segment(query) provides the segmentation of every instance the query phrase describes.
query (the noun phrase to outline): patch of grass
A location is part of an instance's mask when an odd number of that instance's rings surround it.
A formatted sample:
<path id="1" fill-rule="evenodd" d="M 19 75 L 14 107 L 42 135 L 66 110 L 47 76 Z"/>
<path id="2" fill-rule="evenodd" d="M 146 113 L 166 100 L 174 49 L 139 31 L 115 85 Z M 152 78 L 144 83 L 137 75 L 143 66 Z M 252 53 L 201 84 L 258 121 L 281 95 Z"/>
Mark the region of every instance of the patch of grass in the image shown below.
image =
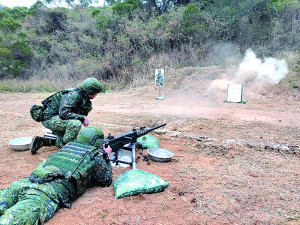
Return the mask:
<path id="1" fill-rule="evenodd" d="M 190 152 L 192 154 L 200 154 L 203 152 L 199 149 L 191 149 Z"/>
<path id="2" fill-rule="evenodd" d="M 21 93 L 54 93 L 60 90 L 62 90 L 66 88 L 75 88 L 78 84 L 82 82 L 84 80 L 76 80 L 70 81 L 70 80 L 48 79 L 43 79 L 33 78 L 29 80 L 15 79 L 8 79 L 0 80 L 0 92 Z M 103 82 L 103 92 L 106 90 L 113 90 L 117 89 L 117 85 L 112 82 L 112 83 Z"/>
<path id="3" fill-rule="evenodd" d="M 0 82 L 0 90 L 3 91 L 9 91 L 10 89 L 8 85 L 6 83 Z"/>
<path id="4" fill-rule="evenodd" d="M 5 80 L 0 80 L 0 91 L 3 92 L 8 92 L 17 93 L 22 92 L 20 93 L 37 92 L 43 92 L 47 93 L 54 92 L 58 91 L 58 87 L 61 85 L 58 85 L 53 82 L 45 81 L 47 80 L 41 81 L 30 81 L 26 80 L 10 79 L 12 80 L 7 79 Z"/>
<path id="5" fill-rule="evenodd" d="M 101 212 L 100 219 L 102 223 L 104 223 L 104 219 L 106 216 L 107 215 L 103 212 Z"/>
<path id="6" fill-rule="evenodd" d="M 295 80 L 289 79 L 288 81 L 290 84 L 292 88 L 299 88 L 299 86 L 296 82 Z"/>

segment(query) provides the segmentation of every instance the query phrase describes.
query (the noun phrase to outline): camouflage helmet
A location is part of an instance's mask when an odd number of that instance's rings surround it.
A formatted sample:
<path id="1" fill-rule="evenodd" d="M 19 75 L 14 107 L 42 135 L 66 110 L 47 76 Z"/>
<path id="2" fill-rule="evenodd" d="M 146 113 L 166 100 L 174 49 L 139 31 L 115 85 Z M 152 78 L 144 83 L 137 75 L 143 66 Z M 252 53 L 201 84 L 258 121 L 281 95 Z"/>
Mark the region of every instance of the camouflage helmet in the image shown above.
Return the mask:
<path id="1" fill-rule="evenodd" d="M 102 84 L 95 78 L 87 78 L 87 79 L 83 81 L 80 85 L 81 89 L 88 95 L 93 95 L 97 93 L 100 93 L 102 90 Z"/>
<path id="2" fill-rule="evenodd" d="M 79 142 L 85 143 L 89 144 L 93 146 L 101 146 L 103 143 L 104 139 L 104 135 L 101 129 L 95 126 L 88 126 L 84 128 L 79 132 L 79 133 L 76 140 Z"/>

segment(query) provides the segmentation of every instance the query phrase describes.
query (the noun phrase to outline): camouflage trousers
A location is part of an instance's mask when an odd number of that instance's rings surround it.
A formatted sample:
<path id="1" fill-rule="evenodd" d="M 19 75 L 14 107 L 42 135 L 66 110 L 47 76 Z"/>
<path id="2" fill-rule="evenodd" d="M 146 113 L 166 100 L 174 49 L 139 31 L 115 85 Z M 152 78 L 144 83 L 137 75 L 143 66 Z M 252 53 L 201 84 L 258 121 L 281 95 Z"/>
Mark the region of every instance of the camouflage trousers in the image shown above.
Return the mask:
<path id="1" fill-rule="evenodd" d="M 51 184 L 51 182 L 43 184 L 33 183 L 27 178 L 23 179 L 12 183 L 10 187 L 0 190 L 0 225 L 27 224 L 43 224 L 47 220 L 52 217 L 58 208 L 59 204 L 59 199 L 58 195 Z"/>
<path id="2" fill-rule="evenodd" d="M 69 142 L 75 140 L 80 130 L 82 125 L 81 121 L 77 120 L 78 119 L 63 120 L 57 115 L 48 120 L 42 122 L 43 126 L 49 129 L 53 132 L 53 134 L 57 135 L 56 143 L 55 145 L 59 148 L 60 148 Z"/>

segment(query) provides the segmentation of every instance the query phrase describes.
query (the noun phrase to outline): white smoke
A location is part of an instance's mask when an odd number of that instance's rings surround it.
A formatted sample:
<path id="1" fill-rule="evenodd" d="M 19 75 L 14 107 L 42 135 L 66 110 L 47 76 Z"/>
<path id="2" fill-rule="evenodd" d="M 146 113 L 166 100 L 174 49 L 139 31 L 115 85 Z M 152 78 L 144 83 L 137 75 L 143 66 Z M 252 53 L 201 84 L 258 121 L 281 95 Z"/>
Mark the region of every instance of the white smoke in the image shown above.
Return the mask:
<path id="1" fill-rule="evenodd" d="M 218 76 L 221 78 L 213 80 L 209 88 L 208 87 L 208 91 L 212 90 L 216 91 L 214 90 L 226 91 L 228 86 L 228 84 L 234 84 L 235 82 L 229 78 L 228 77 L 226 73 L 223 73 Z"/>
<path id="2" fill-rule="evenodd" d="M 277 85 L 288 73 L 288 66 L 285 60 L 278 60 L 274 58 L 266 58 L 263 63 L 261 59 L 257 58 L 255 53 L 250 49 L 248 49 L 243 60 L 240 64 L 235 79 L 236 82 L 252 84 L 265 85 L 263 84 Z"/>

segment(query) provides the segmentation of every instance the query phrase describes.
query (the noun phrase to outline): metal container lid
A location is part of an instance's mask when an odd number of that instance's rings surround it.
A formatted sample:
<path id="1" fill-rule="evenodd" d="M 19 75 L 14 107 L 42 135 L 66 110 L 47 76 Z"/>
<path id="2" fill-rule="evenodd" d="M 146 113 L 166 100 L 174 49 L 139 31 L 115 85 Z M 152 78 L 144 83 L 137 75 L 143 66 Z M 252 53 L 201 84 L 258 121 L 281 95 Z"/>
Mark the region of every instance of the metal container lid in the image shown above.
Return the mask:
<path id="1" fill-rule="evenodd" d="M 172 156 L 173 158 L 173 153 L 170 151 L 166 149 L 160 148 L 149 148 L 147 151 L 149 155 L 150 158 L 155 161 L 170 161 L 171 159 Z"/>

